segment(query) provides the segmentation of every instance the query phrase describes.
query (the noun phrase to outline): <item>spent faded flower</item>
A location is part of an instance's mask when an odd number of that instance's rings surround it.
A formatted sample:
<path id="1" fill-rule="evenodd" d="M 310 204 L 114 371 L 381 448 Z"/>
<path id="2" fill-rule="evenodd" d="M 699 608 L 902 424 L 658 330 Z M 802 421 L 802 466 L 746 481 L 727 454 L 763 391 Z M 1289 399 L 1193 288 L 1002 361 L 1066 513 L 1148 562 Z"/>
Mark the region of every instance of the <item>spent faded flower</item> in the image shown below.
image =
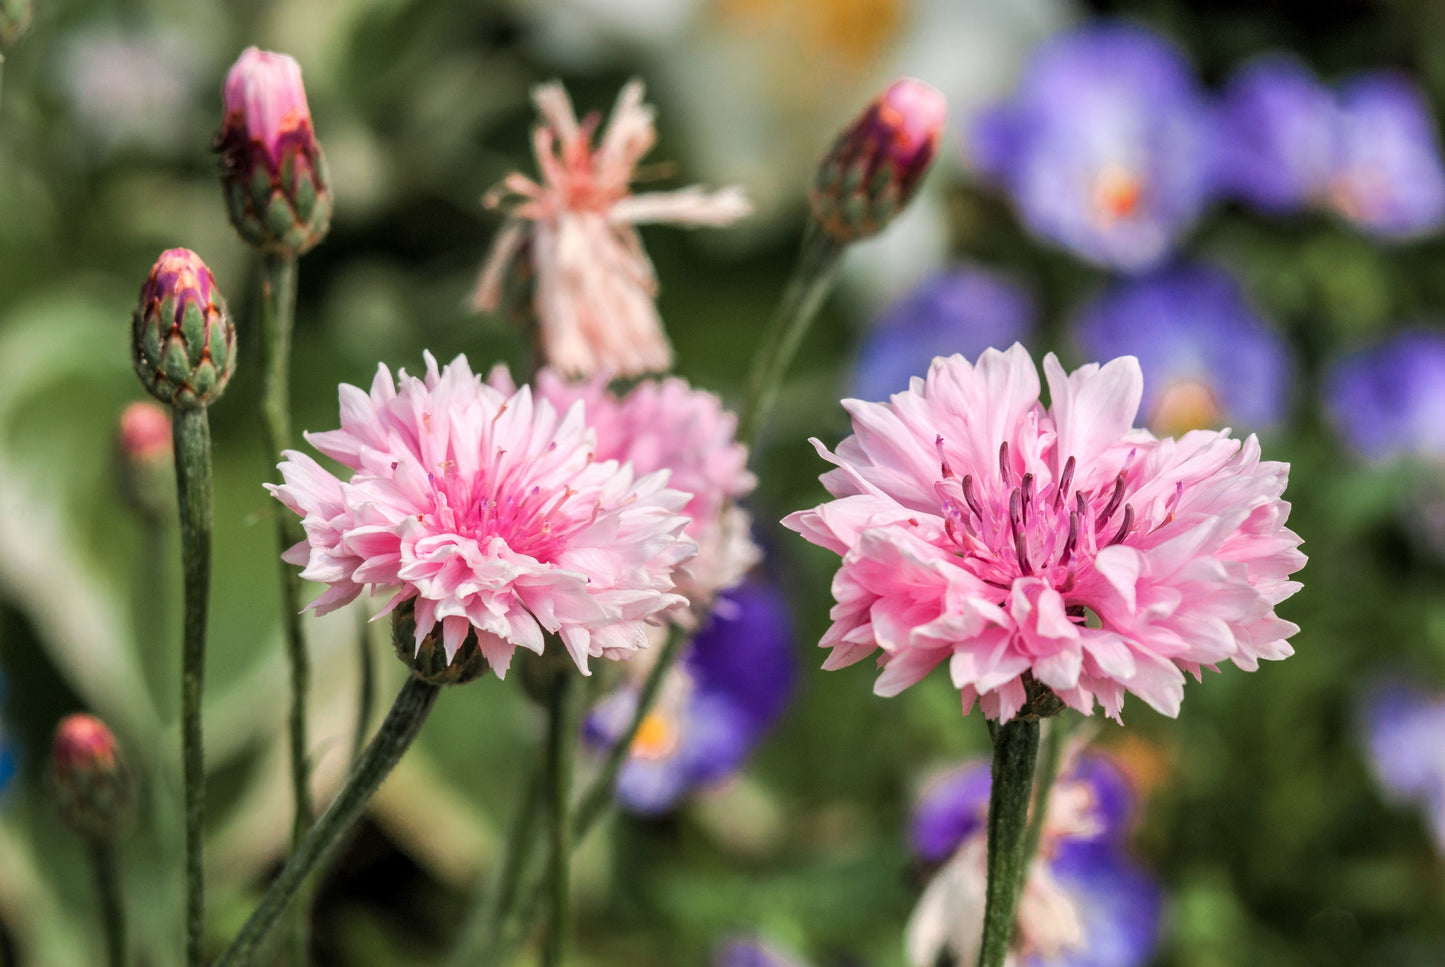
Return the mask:
<path id="1" fill-rule="evenodd" d="M 751 517 L 735 503 L 754 489 L 757 479 L 747 468 L 748 448 L 735 440 L 736 418 L 715 394 L 692 388 L 682 379 L 643 380 L 621 397 L 609 391 L 606 373 L 582 382 L 569 382 L 553 369 L 543 368 L 535 382 L 535 394 L 563 412 L 582 400 L 588 424 L 596 433 L 596 459 L 630 463 L 637 474 L 669 471 L 668 486 L 692 495 L 682 513 L 690 519 L 684 533 L 698 544 L 698 554 L 675 575 L 678 592 L 687 598 L 693 610 L 704 609 L 718 592 L 734 586 L 760 558 L 760 551 L 751 539 Z M 510 376 L 500 369 L 489 378 L 494 386 L 510 393 Z"/>
<path id="2" fill-rule="evenodd" d="M 588 375 L 606 368 L 625 376 L 670 368 L 671 351 L 655 306 L 656 279 L 634 225 L 661 221 L 690 226 L 725 226 L 751 211 L 749 203 L 736 187 L 709 193 L 697 187 L 633 195 L 629 189 L 639 162 L 656 141 L 653 108 L 643 103 L 643 85 L 635 79 L 622 89 L 611 118 L 594 146 L 597 117 L 578 122 L 566 90 L 558 83 L 541 85 L 532 94 L 543 121 L 533 133 L 533 145 L 542 177 L 540 183 L 514 172 L 483 200 L 488 207 L 509 206 L 508 219 L 494 243 L 472 299 L 477 309 L 512 308 L 517 300 L 529 303 L 545 360 L 568 374 Z"/>
<path id="3" fill-rule="evenodd" d="M 1037 371 L 1027 351 L 1017 344 L 1006 352 L 987 350 L 975 366 L 960 356 L 936 359 L 928 374 L 886 403 L 845 400 L 855 431 L 831 454 L 815 439 L 814 446 L 835 468 L 820 478 L 835 499 L 788 517 L 783 523 L 844 559 L 833 583 L 833 624 L 820 643 L 832 652 L 823 667 L 841 668 L 882 649 L 875 693 L 893 696 L 946 660 L 967 712 L 979 700 L 987 717 L 1007 722 L 1045 686 L 1067 705 L 1088 714 L 1097 700 L 1117 719 L 1126 689 L 1171 717 L 1181 706 L 1184 674 L 1227 660 L 1252 671 L 1260 658 L 1285 658 L 1296 626 L 1275 616 L 1274 607 L 1301 586 L 1287 578 L 1304 564 L 1299 537 L 1285 527 L 1287 464 L 1261 461 L 1257 439 L 1233 440 L 1226 432 L 1194 431 L 1175 441 L 1132 428 L 1142 394 L 1142 373 L 1132 356 L 1066 373 L 1052 354 L 1044 362 L 1052 405 L 1043 408 Z"/>
<path id="4" fill-rule="evenodd" d="M 393 590 L 388 610 L 408 601 L 414 605 L 417 647 L 438 625 L 449 662 L 472 632 L 491 669 L 503 677 L 517 645 L 541 654 L 545 632 L 557 634 L 584 674 L 590 657 L 625 658 L 646 644 L 645 623 L 685 600 L 672 592 L 674 568 L 696 550 L 684 535 L 686 494 L 667 488 L 665 472 L 636 477 L 630 465 L 594 458 L 595 438 L 580 402 L 561 412 L 525 387 L 507 394 L 483 382 L 460 356 L 441 370 L 428 353 L 423 379 L 379 368 L 369 394 L 346 384 L 340 388 L 341 428 L 306 436 L 316 449 L 354 471 L 349 480 L 341 480 L 306 455 L 289 450 L 281 467 L 285 483 L 267 489 L 303 518 L 308 539 L 286 552 L 286 561 L 305 566 L 302 577 L 331 586 L 310 606 L 321 614 L 354 600 L 366 586 Z"/>
<path id="5" fill-rule="evenodd" d="M 1158 940 L 1161 906 L 1158 886 L 1129 856 L 1126 840 L 1132 824 L 1133 791 L 1108 758 L 1085 754 L 1065 766 L 1052 792 L 1039 840 L 1039 854 L 1033 859 L 1023 885 L 1016 928 L 1007 965 L 1011 967 L 1061 967 L 1086 964 L 1092 967 L 1135 967 L 1148 961 Z M 929 785 L 914 810 L 910 836 L 917 857 L 928 864 L 942 864 L 922 895 L 907 927 L 907 957 L 915 967 L 932 967 L 945 950 L 958 965 L 975 963 L 983 922 L 986 884 L 987 818 L 991 780 L 989 763 L 983 761 L 955 771 Z"/>

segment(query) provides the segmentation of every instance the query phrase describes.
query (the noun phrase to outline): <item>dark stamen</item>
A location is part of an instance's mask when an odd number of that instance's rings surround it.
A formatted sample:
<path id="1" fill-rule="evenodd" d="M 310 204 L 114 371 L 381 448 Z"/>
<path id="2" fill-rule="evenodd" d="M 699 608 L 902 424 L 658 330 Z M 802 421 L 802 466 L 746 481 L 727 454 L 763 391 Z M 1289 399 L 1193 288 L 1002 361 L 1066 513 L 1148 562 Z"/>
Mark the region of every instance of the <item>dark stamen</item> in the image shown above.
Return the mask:
<path id="1" fill-rule="evenodd" d="M 1075 458 L 1071 455 L 1066 462 L 1059 480 L 1053 502 L 1054 507 L 1056 510 L 1060 507 L 1065 494 L 1067 494 L 1071 485 L 1076 466 Z"/>
<path id="2" fill-rule="evenodd" d="M 1102 528 L 1118 507 L 1122 500 L 1125 481 L 1122 473 L 1116 477 L 1113 492 L 1107 504 L 1094 521 L 1096 530 Z"/>
<path id="3" fill-rule="evenodd" d="M 1120 528 L 1106 546 L 1110 546 L 1120 543 L 1125 537 L 1133 522 L 1134 513 L 1131 505 L 1125 505 L 1123 517 Z"/>
<path id="4" fill-rule="evenodd" d="M 1032 568 L 1028 558 L 1024 531 L 1022 527 L 1022 494 L 1020 488 L 1015 488 L 1010 497 L 1010 524 L 1017 557 L 1021 572 L 1025 577 L 1032 574 Z"/>
<path id="5" fill-rule="evenodd" d="M 1001 443 L 999 454 L 999 464 L 1002 480 L 1006 484 L 1010 481 L 1009 460 L 1009 449 L 1007 441 Z"/>
<path id="6" fill-rule="evenodd" d="M 955 476 L 943 452 L 944 443 L 944 439 L 941 435 L 937 435 L 935 443 L 941 465 L 941 471 L 944 479 L 949 479 Z"/>
<path id="7" fill-rule="evenodd" d="M 1021 482 L 1022 502 L 1022 520 L 1024 525 L 1027 525 L 1029 516 L 1030 507 L 1033 498 L 1034 482 L 1035 478 L 1033 473 L 1026 473 L 1023 477 Z"/>
<path id="8" fill-rule="evenodd" d="M 1058 561 L 1059 565 L 1067 565 L 1070 559 L 1078 537 L 1079 521 L 1079 515 L 1074 511 L 1069 517 L 1069 531 Z"/>
<path id="9" fill-rule="evenodd" d="M 966 502 L 974 514 L 978 516 L 981 523 L 983 520 L 983 515 L 973 491 L 973 480 L 972 475 L 966 475 L 963 479 L 961 485 L 961 489 Z"/>

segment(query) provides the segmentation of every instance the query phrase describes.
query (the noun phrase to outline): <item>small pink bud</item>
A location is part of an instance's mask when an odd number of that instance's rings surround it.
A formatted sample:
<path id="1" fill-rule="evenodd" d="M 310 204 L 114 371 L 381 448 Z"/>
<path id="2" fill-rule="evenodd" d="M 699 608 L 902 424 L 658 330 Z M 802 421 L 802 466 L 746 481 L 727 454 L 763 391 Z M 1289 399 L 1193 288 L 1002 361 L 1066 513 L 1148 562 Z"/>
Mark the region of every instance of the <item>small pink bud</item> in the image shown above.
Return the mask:
<path id="1" fill-rule="evenodd" d="M 187 249 L 170 249 L 160 255 L 143 286 L 132 321 L 132 348 L 134 368 L 147 390 L 161 402 L 182 409 L 208 405 L 222 394 L 233 368 L 236 333 L 211 272 L 198 255 Z"/>
<path id="2" fill-rule="evenodd" d="M 329 230 L 332 201 L 323 153 L 314 133 L 299 65 L 291 56 L 247 48 L 228 73 L 224 87 L 224 121 L 213 148 L 220 154 L 221 178 L 232 223 L 247 242 L 265 252 L 297 257 L 318 243 Z"/>
<path id="3" fill-rule="evenodd" d="M 114 734 L 99 718 L 78 712 L 62 719 L 55 732 L 50 763 L 49 782 L 61 820 L 76 833 L 95 843 L 112 843 L 133 817 L 135 805 L 134 787 Z"/>
<path id="4" fill-rule="evenodd" d="M 163 518 L 173 505 L 174 493 L 172 429 L 170 415 L 162 406 L 150 401 L 138 401 L 130 404 L 123 410 L 118 421 L 116 444 L 116 469 L 121 497 L 128 507 L 144 519 L 155 522 Z"/>
<path id="5" fill-rule="evenodd" d="M 847 243 L 877 234 L 906 207 L 935 155 L 946 116 L 946 103 L 941 93 L 928 84 L 907 77 L 890 84 L 839 137 L 820 164 L 809 198 L 816 221 L 836 240 Z"/>

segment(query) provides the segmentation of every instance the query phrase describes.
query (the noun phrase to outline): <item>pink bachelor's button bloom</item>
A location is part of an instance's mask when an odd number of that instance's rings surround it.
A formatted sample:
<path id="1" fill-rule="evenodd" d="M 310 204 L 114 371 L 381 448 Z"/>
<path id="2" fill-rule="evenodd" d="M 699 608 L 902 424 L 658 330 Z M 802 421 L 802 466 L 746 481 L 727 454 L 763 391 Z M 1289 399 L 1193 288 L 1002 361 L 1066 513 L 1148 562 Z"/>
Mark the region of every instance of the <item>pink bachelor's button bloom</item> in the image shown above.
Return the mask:
<path id="1" fill-rule="evenodd" d="M 1256 437 L 1236 441 L 1226 431 L 1196 430 L 1174 440 L 1133 428 L 1142 393 L 1140 365 L 1130 356 L 1066 373 L 1052 354 L 1043 361 L 1052 405 L 1041 405 L 1038 373 L 1028 352 L 1016 344 L 1006 352 L 989 349 L 974 366 L 960 356 L 935 359 L 928 374 L 885 403 L 845 400 L 855 431 L 831 454 L 815 439 L 820 454 L 837 467 L 820 478 L 835 499 L 788 517 L 784 524 L 844 558 L 833 583 L 832 625 L 820 644 L 832 652 L 823 667 L 841 668 L 882 649 L 876 694 L 895 695 L 946 660 L 966 713 L 979 700 L 987 717 L 1006 723 L 1046 687 L 1068 706 L 1088 715 L 1097 701 L 1117 720 L 1126 689 L 1170 717 L 1179 712 L 1185 675 L 1226 660 L 1252 671 L 1260 658 L 1286 658 L 1297 626 L 1275 616 L 1274 607 L 1301 587 L 1287 578 L 1305 564 L 1298 536 L 1285 527 L 1287 464 L 1262 461 Z"/>
<path id="2" fill-rule="evenodd" d="M 288 450 L 280 467 L 285 483 L 267 489 L 303 518 L 308 539 L 286 552 L 286 561 L 305 566 L 302 577 L 331 586 L 310 606 L 320 615 L 354 600 L 367 585 L 393 592 L 387 611 L 410 600 L 415 610 L 417 645 L 438 627 L 449 662 L 472 632 L 491 669 L 503 678 L 517 645 L 541 654 L 545 632 L 556 633 L 585 675 L 589 657 L 626 658 L 646 643 L 645 623 L 686 600 L 672 592 L 674 568 L 696 551 L 693 542 L 682 535 L 687 494 L 667 488 L 665 472 L 636 477 L 630 465 L 595 458 L 596 440 L 581 402 L 561 412 L 527 388 L 505 393 L 483 382 L 460 356 L 442 369 L 428 353 L 424 379 L 379 368 L 369 394 L 351 385 L 340 386 L 341 429 L 306 436 L 317 450 L 355 471 L 349 480 L 340 480 L 308 456 Z"/>
<path id="3" fill-rule="evenodd" d="M 688 599 L 694 611 L 709 606 L 716 594 L 737 584 L 762 555 L 751 539 L 751 517 L 735 503 L 756 488 L 756 478 L 747 468 L 748 448 L 735 440 L 737 419 L 714 394 L 692 388 L 682 379 L 643 380 L 621 398 L 608 390 L 605 372 L 581 383 L 565 381 L 555 370 L 543 369 L 536 380 L 536 395 L 563 411 L 579 400 L 584 402 L 588 424 L 596 431 L 596 459 L 630 463 L 638 475 L 669 470 L 668 486 L 692 495 L 682 513 L 690 519 L 684 533 L 698 544 L 698 554 L 677 574 L 677 591 Z M 493 376 L 492 383 L 505 391 L 509 384 Z"/>
<path id="4" fill-rule="evenodd" d="M 629 191 L 639 162 L 656 141 L 652 108 L 643 103 L 643 83 L 635 80 L 623 87 L 609 122 L 595 147 L 592 141 L 600 120 L 594 115 L 578 122 L 566 91 L 557 83 L 542 85 L 532 95 L 543 120 L 532 136 L 542 178 L 540 183 L 514 172 L 483 199 L 488 208 L 510 204 L 508 220 L 496 238 L 472 299 L 476 309 L 493 311 L 512 299 L 508 270 L 517 262 L 523 277 L 533 273 L 526 293 L 545 360 L 569 375 L 588 375 L 606 368 L 624 376 L 670 368 L 672 354 L 654 303 L 657 281 L 634 226 L 653 221 L 692 226 L 725 226 L 752 210 L 738 187 L 708 193 L 697 187 L 634 195 Z"/>

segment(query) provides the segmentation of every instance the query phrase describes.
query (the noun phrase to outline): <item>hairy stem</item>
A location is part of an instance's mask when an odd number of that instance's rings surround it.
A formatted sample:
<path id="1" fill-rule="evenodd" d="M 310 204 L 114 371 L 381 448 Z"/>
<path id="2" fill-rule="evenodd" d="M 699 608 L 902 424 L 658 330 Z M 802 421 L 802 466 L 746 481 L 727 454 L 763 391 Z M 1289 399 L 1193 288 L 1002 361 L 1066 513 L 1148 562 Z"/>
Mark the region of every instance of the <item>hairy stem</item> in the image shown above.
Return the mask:
<path id="1" fill-rule="evenodd" d="M 110 845 L 95 844 L 90 848 L 101 913 L 109 967 L 123 967 L 126 962 L 126 932 L 123 908 L 114 852 Z"/>
<path id="2" fill-rule="evenodd" d="M 181 718 L 185 808 L 186 879 L 186 950 L 188 967 L 201 965 L 205 915 L 204 890 L 203 831 L 205 783 L 202 720 L 207 621 L 211 563 L 212 495 L 209 419 L 203 407 L 173 411 L 173 433 L 180 527 L 184 609 L 181 683 L 182 687 Z"/>
<path id="3" fill-rule="evenodd" d="M 247 963 L 256 946 L 266 937 L 308 876 L 338 840 L 349 831 L 363 813 L 368 802 L 417 735 L 429 714 L 441 689 L 412 675 L 402 688 L 389 712 L 335 800 L 306 835 L 215 967 L 238 967 Z"/>
<path id="4" fill-rule="evenodd" d="M 833 282 L 844 247 L 810 222 L 804 240 L 800 258 L 763 340 L 755 352 L 741 404 L 737 439 L 752 446 L 773 406 L 787 370 Z"/>
<path id="5" fill-rule="evenodd" d="M 987 862 L 988 878 L 982 939 L 977 967 L 1003 967 L 1014 926 L 1015 914 L 1025 874 L 1024 846 L 1034 771 L 1039 747 L 1040 725 L 1036 717 L 1017 717 L 993 730 L 994 739 L 991 790 L 988 819 Z"/>
<path id="6" fill-rule="evenodd" d="M 549 863 L 550 882 L 550 922 L 543 953 L 544 967 L 559 967 L 564 958 L 570 927 L 569 891 L 572 844 L 572 828 L 570 803 L 573 766 L 579 726 L 581 694 L 579 677 L 571 668 L 565 668 L 556 672 L 549 701 L 549 728 L 546 753 L 546 793 L 551 851 Z"/>

